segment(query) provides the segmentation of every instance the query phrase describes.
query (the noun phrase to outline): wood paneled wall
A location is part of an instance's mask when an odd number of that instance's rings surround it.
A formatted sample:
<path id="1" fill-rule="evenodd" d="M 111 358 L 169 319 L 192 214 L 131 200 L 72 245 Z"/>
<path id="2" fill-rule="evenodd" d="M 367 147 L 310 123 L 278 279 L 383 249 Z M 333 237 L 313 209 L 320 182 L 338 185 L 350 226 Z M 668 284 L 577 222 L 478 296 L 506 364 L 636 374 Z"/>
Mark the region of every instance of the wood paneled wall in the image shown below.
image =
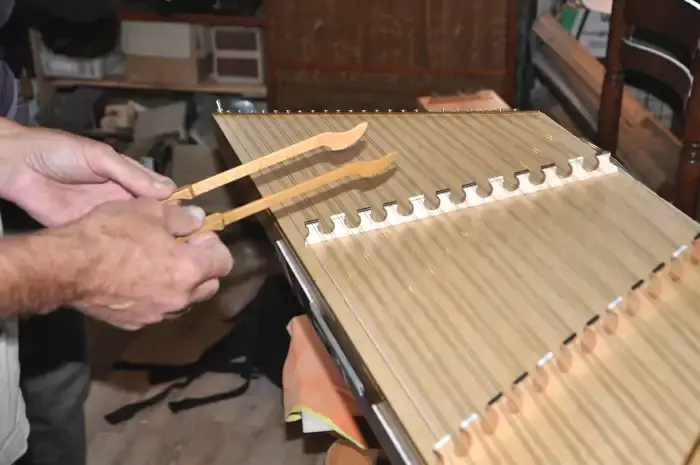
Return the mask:
<path id="1" fill-rule="evenodd" d="M 266 14 L 273 24 L 267 51 L 273 54 L 277 70 L 279 109 L 358 109 L 415 108 L 418 95 L 492 88 L 509 100 L 514 90 L 516 21 L 518 0 L 306 0 L 302 1 L 265 0 Z"/>

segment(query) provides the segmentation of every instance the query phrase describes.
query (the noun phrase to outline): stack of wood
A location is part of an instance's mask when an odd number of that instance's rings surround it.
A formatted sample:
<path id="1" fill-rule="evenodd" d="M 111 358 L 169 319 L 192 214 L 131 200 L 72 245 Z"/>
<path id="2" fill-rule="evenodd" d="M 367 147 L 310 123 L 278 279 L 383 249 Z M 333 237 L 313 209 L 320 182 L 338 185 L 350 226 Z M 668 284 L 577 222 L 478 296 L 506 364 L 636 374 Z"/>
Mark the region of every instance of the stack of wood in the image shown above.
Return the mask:
<path id="1" fill-rule="evenodd" d="M 471 94 L 459 93 L 455 95 L 442 96 L 436 95 L 418 97 L 418 105 L 421 109 L 434 112 L 449 111 L 489 110 L 510 109 L 510 106 L 503 100 L 499 94 L 492 90 L 488 89 Z"/>
<path id="2" fill-rule="evenodd" d="M 593 133 L 597 132 L 597 123 L 605 71 L 605 67 L 577 41 L 566 32 L 553 16 L 548 14 L 540 17 L 533 28 L 538 41 L 538 48 L 532 60 L 540 78 L 558 99 L 563 102 L 562 106 L 569 112 L 576 112 L 578 120 L 587 123 Z M 624 91 L 620 127 L 619 145 L 616 156 L 639 180 L 664 197 L 669 198 L 674 181 L 682 143 L 650 112 L 629 92 Z"/>

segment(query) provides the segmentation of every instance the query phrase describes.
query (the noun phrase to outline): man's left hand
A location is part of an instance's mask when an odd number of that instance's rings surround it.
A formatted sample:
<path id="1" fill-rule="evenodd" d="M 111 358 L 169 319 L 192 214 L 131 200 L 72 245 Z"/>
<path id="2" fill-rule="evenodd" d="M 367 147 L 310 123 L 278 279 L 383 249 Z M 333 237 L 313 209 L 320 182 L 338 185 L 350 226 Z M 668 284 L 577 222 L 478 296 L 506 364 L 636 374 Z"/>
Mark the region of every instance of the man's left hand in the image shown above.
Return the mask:
<path id="1" fill-rule="evenodd" d="M 115 152 L 109 145 L 60 131 L 38 128 L 27 128 L 2 119 L 0 123 L 0 196 L 16 204 L 45 226 L 57 226 L 81 217 L 97 206 L 108 201 L 129 199 L 135 197 L 149 197 L 161 200 L 167 199 L 175 190 L 175 185 L 171 180 L 144 167 L 137 162 Z"/>

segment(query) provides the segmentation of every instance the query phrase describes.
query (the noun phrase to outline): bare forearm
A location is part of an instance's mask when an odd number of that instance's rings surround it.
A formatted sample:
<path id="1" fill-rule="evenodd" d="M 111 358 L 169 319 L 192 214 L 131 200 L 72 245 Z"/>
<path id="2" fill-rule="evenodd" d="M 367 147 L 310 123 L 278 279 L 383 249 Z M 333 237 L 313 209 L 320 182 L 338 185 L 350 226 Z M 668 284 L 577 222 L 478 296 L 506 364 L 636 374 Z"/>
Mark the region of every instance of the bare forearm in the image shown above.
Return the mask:
<path id="1" fill-rule="evenodd" d="M 8 133 L 12 133 L 24 127 L 18 123 L 4 117 L 0 117 L 0 134 Z"/>
<path id="2" fill-rule="evenodd" d="M 0 240 L 0 316 L 24 313 L 45 313 L 76 300 L 78 296 L 78 285 L 82 259 L 78 250 L 76 254 L 75 242 L 58 234 L 42 232 L 5 238 Z"/>
<path id="3" fill-rule="evenodd" d="M 27 128 L 0 116 L 0 146 L 3 150 L 0 150 L 0 198 L 10 201 L 8 187 L 12 179 L 16 177 L 16 168 L 17 164 L 16 160 L 22 155 L 22 151 L 18 148 L 22 139 L 26 139 Z"/>

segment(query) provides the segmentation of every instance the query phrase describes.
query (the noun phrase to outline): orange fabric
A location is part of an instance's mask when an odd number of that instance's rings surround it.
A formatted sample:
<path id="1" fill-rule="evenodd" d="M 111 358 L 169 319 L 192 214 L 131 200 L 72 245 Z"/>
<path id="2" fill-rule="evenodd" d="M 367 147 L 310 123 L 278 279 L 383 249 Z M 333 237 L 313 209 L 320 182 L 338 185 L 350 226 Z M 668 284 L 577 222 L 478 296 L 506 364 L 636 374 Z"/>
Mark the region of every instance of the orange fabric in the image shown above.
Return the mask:
<path id="1" fill-rule="evenodd" d="M 313 327 L 307 316 L 296 316 L 287 326 L 291 337 L 290 349 L 283 370 L 283 387 L 285 418 L 287 422 L 300 421 L 302 413 L 311 415 L 323 422 L 339 434 L 362 448 L 367 448 L 366 442 L 353 418 L 359 415 L 359 409 L 351 392 L 334 362 Z"/>
<path id="2" fill-rule="evenodd" d="M 368 451 L 362 451 L 345 439 L 339 439 L 331 445 L 326 455 L 324 465 L 376 465 L 378 456 L 378 451 L 374 450 Z"/>

